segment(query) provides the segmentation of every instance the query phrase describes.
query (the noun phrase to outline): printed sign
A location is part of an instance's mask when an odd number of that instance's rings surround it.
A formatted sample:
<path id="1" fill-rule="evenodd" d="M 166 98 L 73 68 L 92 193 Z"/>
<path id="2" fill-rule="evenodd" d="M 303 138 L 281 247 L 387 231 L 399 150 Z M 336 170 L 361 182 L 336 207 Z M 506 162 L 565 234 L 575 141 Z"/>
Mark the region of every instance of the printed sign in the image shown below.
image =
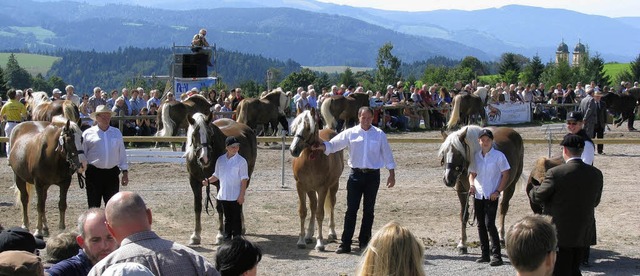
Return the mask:
<path id="1" fill-rule="evenodd" d="M 516 124 L 530 122 L 531 120 L 531 105 L 527 103 L 506 103 L 504 104 L 489 104 L 485 107 L 485 111 L 487 115 L 487 120 L 489 125 L 495 125 Z"/>
<path id="2" fill-rule="evenodd" d="M 212 86 L 216 84 L 218 78 L 214 77 L 206 77 L 204 78 L 174 78 L 174 91 L 175 99 L 180 99 L 181 94 L 188 92 L 193 88 L 197 88 L 199 92 Z"/>

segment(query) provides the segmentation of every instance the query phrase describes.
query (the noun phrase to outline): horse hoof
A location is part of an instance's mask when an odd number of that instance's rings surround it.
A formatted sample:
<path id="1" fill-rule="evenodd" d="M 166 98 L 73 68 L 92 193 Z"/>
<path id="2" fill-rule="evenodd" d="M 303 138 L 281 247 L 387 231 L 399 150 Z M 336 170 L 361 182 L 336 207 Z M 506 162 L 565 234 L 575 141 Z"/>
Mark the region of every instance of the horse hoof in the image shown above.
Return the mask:
<path id="1" fill-rule="evenodd" d="M 189 245 L 200 245 L 201 241 L 201 239 L 199 238 L 192 237 L 191 236 Z"/>
<path id="2" fill-rule="evenodd" d="M 337 240 L 337 235 L 333 234 L 329 234 L 327 238 L 328 241 L 333 241 Z"/>
<path id="3" fill-rule="evenodd" d="M 311 244 L 313 241 L 313 239 L 311 238 L 305 238 L 305 243 L 307 244 Z"/>
<path id="4" fill-rule="evenodd" d="M 468 254 L 468 251 L 466 247 L 464 248 L 457 248 L 459 256 L 460 255 Z"/>
<path id="5" fill-rule="evenodd" d="M 319 252 L 324 252 L 325 250 L 325 246 L 323 245 L 321 246 L 317 246 L 316 245 L 315 250 Z"/>
<path id="6" fill-rule="evenodd" d="M 297 248 L 300 249 L 306 249 L 306 245 L 304 244 L 297 244 Z"/>

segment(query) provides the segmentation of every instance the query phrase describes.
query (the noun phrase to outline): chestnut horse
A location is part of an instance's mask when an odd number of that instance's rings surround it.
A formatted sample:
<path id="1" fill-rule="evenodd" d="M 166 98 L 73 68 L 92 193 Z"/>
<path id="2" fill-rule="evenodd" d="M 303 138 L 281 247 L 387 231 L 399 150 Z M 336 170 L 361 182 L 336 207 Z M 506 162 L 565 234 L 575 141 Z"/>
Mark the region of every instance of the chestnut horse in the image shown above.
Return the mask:
<path id="1" fill-rule="evenodd" d="M 200 95 L 194 95 L 183 101 L 171 101 L 162 103 L 158 110 L 157 118 L 158 126 L 158 131 L 156 136 L 176 136 L 180 128 L 186 129 L 189 125 L 187 121 L 190 118 L 196 113 L 202 113 L 206 115 L 210 114 L 212 105 L 207 99 Z"/>
<path id="2" fill-rule="evenodd" d="M 529 203 L 532 210 L 535 214 L 542 214 L 543 209 L 541 205 L 530 200 L 529 195 L 530 190 L 532 190 L 534 186 L 539 186 L 543 181 L 545 177 L 546 171 L 552 168 L 565 163 L 562 157 L 549 158 L 543 157 L 539 157 L 536 161 L 532 169 L 527 182 L 526 189 L 527 198 L 529 199 Z"/>
<path id="3" fill-rule="evenodd" d="M 81 125 L 80 113 L 78 108 L 71 100 L 61 100 L 51 101 L 46 92 L 39 91 L 41 92 L 27 92 L 25 95 L 25 106 L 32 121 L 46 121 L 51 122 L 53 117 L 57 115 L 61 115 L 79 125 Z"/>
<path id="4" fill-rule="evenodd" d="M 201 113 L 196 113 L 188 118 L 189 125 L 187 135 L 187 143 L 185 155 L 187 163 L 187 170 L 189 174 L 189 181 L 194 197 L 195 228 L 193 233 L 190 238 L 190 245 L 196 245 L 201 243 L 202 181 L 202 180 L 212 175 L 214 171 L 217 158 L 226 152 L 225 142 L 226 136 L 235 136 L 240 142 L 240 149 L 239 154 L 246 159 L 248 166 L 248 173 L 250 178 L 254 169 L 257 155 L 257 142 L 255 134 L 252 129 L 247 126 L 225 118 L 211 122 L 213 117 L 212 112 L 208 116 Z M 218 233 L 216 237 L 216 244 L 220 244 L 222 237 L 223 218 L 221 205 L 217 201 L 216 208 L 218 215 Z M 213 184 L 219 190 L 219 182 L 217 181 Z M 243 232 L 244 230 L 244 217 L 243 219 Z"/>
<path id="5" fill-rule="evenodd" d="M 482 125 L 486 125 L 486 115 L 483 101 L 480 97 L 473 94 L 467 94 L 463 95 L 456 95 L 452 101 L 453 109 L 451 113 L 451 117 L 447 123 L 447 129 L 452 129 L 460 123 L 464 125 L 470 125 L 474 119 L 479 120 Z"/>
<path id="6" fill-rule="evenodd" d="M 271 126 L 272 130 L 271 134 L 275 136 L 277 127 L 279 121 L 284 130 L 288 131 L 288 124 L 285 113 L 285 109 L 289 108 L 289 105 L 287 104 L 290 100 L 288 96 L 280 90 L 275 90 L 258 99 L 252 98 L 243 99 L 238 105 L 237 112 L 237 122 L 247 125 L 253 129 L 257 130 L 258 126 L 265 128 L 262 131 L 255 131 L 260 135 L 266 134 L 269 125 Z"/>
<path id="7" fill-rule="evenodd" d="M 368 94 L 360 93 L 351 93 L 346 97 L 339 95 L 332 96 L 323 100 L 321 107 L 321 114 L 325 124 L 325 128 L 335 129 L 339 133 L 342 129 L 344 124 L 346 123 L 346 129 L 358 123 L 358 111 L 361 106 L 369 106 L 369 99 Z"/>
<path id="8" fill-rule="evenodd" d="M 336 196 L 339 186 L 339 179 L 344 168 L 343 155 L 342 151 L 326 155 L 320 151 L 311 151 L 311 146 L 327 141 L 334 137 L 337 133 L 330 129 L 319 130 L 317 113 L 314 108 L 303 112 L 293 120 L 291 128 L 294 138 L 290 146 L 291 155 L 295 157 L 292 162 L 293 170 L 298 196 L 298 211 L 300 219 L 300 232 L 297 244 L 299 248 L 305 248 L 307 243 L 311 243 L 316 218 L 318 226 L 318 234 L 315 249 L 324 252 L 325 246 L 323 239 L 323 222 L 325 211 L 330 213 L 330 219 L 328 240 L 333 240 L 337 238 L 335 230 L 334 210 L 336 201 Z M 306 235 L 304 226 L 307 212 L 306 201 L 307 195 L 309 199 L 309 207 L 311 215 Z"/>
<path id="9" fill-rule="evenodd" d="M 479 133 L 483 128 L 473 125 L 469 125 L 462 128 L 448 135 L 439 150 L 439 156 L 443 156 L 441 162 L 445 169 L 443 178 L 444 184 L 448 187 L 455 187 L 460 202 L 461 210 L 460 214 L 461 228 L 461 237 L 457 247 L 460 254 L 467 254 L 467 244 L 466 225 L 469 214 L 466 207 L 468 203 L 470 195 L 468 193 L 470 185 L 468 178 L 468 168 L 474 165 L 474 155 L 481 150 L 478 140 Z M 509 202 L 513 195 L 515 190 L 516 184 L 522 172 L 523 168 L 524 149 L 522 137 L 514 129 L 503 127 L 492 129 L 494 136 L 494 147 L 503 153 L 506 157 L 511 168 L 508 181 L 500 201 L 498 219 L 500 240 L 504 240 L 504 222 L 509 206 Z"/>
<path id="10" fill-rule="evenodd" d="M 59 230 L 65 229 L 65 214 L 67 206 L 66 200 L 73 173 L 82 173 L 86 167 L 86 157 L 82 149 L 82 132 L 75 122 L 56 116 L 52 122 L 32 121 L 20 123 L 14 128 L 10 139 L 11 149 L 9 157 L 9 163 L 14 173 L 16 186 L 18 191 L 22 209 L 22 227 L 29 229 L 28 211 L 29 197 L 34 187 L 38 198 L 37 206 L 38 214 L 36 236 L 48 236 L 49 232 L 45 212 L 45 203 L 49 186 L 56 185 L 60 186 L 59 204 Z"/>

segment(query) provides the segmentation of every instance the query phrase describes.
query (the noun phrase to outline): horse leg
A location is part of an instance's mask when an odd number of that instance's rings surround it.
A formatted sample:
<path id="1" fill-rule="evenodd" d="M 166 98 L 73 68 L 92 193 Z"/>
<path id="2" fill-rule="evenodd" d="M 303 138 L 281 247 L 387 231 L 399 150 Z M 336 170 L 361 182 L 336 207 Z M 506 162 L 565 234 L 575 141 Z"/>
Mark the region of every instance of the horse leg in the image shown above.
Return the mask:
<path id="1" fill-rule="evenodd" d="M 14 175 L 19 198 L 21 204 L 22 214 L 22 228 L 29 229 L 29 223 L 30 225 L 28 216 L 29 202 L 29 198 L 28 185 L 32 185 L 27 183 L 16 175 Z"/>
<path id="2" fill-rule="evenodd" d="M 315 249 L 320 252 L 325 251 L 325 246 L 323 240 L 323 221 L 325 213 L 324 207 L 327 199 L 328 188 L 324 188 L 317 192 L 318 198 L 316 209 L 316 219 L 318 227 L 318 234 L 316 238 L 316 244 Z"/>
<path id="3" fill-rule="evenodd" d="M 317 213 L 318 203 L 317 196 L 315 191 L 311 191 L 306 193 L 309 198 L 309 206 L 310 212 L 311 214 L 309 223 L 305 237 L 305 243 L 308 244 L 312 243 L 313 239 L 313 235 L 315 231 L 316 211 Z"/>
<path id="4" fill-rule="evenodd" d="M 199 245 L 201 242 L 201 223 L 202 201 L 202 185 L 197 180 L 190 176 L 190 184 L 194 197 L 194 206 L 195 222 L 195 226 L 194 231 L 190 237 L 189 245 Z"/>
<path id="5" fill-rule="evenodd" d="M 298 196 L 299 198 L 298 211 L 300 222 L 300 228 L 299 239 L 297 243 L 297 247 L 301 249 L 302 249 L 306 248 L 306 244 L 304 239 L 305 235 L 305 220 L 307 215 L 306 200 L 306 193 L 302 192 L 300 188 L 298 188 Z"/>
<path id="6" fill-rule="evenodd" d="M 458 244 L 456 248 L 457 248 L 459 254 L 468 254 L 467 245 L 467 238 L 466 227 L 469 217 L 469 212 L 467 208 L 469 197 L 468 190 L 469 192 L 469 185 L 468 181 L 457 181 L 456 185 L 456 189 L 460 204 L 461 209 L 460 211 L 461 233 L 460 239 Z"/>
<path id="7" fill-rule="evenodd" d="M 330 206 L 330 222 L 329 227 L 330 231 L 327 239 L 329 243 L 330 242 L 336 240 L 337 240 L 337 234 L 335 230 L 335 218 L 334 214 L 335 212 L 336 196 L 339 186 L 339 185 L 338 181 L 336 181 L 329 191 L 328 198 Z"/>
<path id="8" fill-rule="evenodd" d="M 67 205 L 67 195 L 71 182 L 71 178 L 67 179 L 69 180 L 64 181 L 64 183 L 58 186 L 60 187 L 59 201 L 58 205 L 59 209 L 59 222 L 58 229 L 62 231 L 66 229 L 65 221 Z"/>
<path id="9" fill-rule="evenodd" d="M 35 186 L 37 197 L 37 213 L 38 211 L 37 222 L 36 230 L 33 236 L 40 237 L 49 237 L 49 231 L 46 218 L 45 210 L 45 206 L 47 195 L 48 184 L 38 184 L 37 179 L 34 184 Z"/>
<path id="10" fill-rule="evenodd" d="M 217 245 L 222 243 L 224 239 L 223 230 L 224 232 L 224 225 L 223 214 L 222 205 L 220 201 L 216 200 L 216 210 L 218 214 L 218 222 L 219 220 L 218 232 L 216 236 L 216 243 Z"/>
<path id="11" fill-rule="evenodd" d="M 511 184 L 510 182 L 503 192 L 502 198 L 500 202 L 498 217 L 498 230 L 500 242 L 503 247 L 505 244 L 505 220 L 507 213 L 509 209 L 509 202 L 513 195 L 515 191 L 515 187 L 518 180 L 519 179 L 515 179 Z"/>

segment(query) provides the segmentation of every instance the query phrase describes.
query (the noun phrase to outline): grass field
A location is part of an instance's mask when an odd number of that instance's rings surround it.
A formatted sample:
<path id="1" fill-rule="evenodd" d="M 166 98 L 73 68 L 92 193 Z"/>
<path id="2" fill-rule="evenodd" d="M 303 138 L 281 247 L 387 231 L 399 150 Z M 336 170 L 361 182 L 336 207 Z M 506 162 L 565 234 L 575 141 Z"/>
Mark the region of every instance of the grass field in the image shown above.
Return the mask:
<path id="1" fill-rule="evenodd" d="M 360 67 L 338 66 L 302 66 L 303 68 L 307 68 L 313 71 L 329 73 L 329 74 L 334 73 L 342 73 L 348 68 L 350 68 L 353 73 L 372 70 L 375 68 L 367 67 Z"/>
<path id="2" fill-rule="evenodd" d="M 614 80 L 617 75 L 621 72 L 627 70 L 629 70 L 630 66 L 630 63 L 608 63 L 604 65 L 604 70 L 611 80 Z"/>
<path id="3" fill-rule="evenodd" d="M 30 73 L 33 77 L 39 73 L 44 75 L 48 72 L 54 62 L 60 59 L 59 57 L 31 54 L 17 53 L 15 55 L 19 65 Z M 0 66 L 5 69 L 10 53 L 0 53 Z"/>

